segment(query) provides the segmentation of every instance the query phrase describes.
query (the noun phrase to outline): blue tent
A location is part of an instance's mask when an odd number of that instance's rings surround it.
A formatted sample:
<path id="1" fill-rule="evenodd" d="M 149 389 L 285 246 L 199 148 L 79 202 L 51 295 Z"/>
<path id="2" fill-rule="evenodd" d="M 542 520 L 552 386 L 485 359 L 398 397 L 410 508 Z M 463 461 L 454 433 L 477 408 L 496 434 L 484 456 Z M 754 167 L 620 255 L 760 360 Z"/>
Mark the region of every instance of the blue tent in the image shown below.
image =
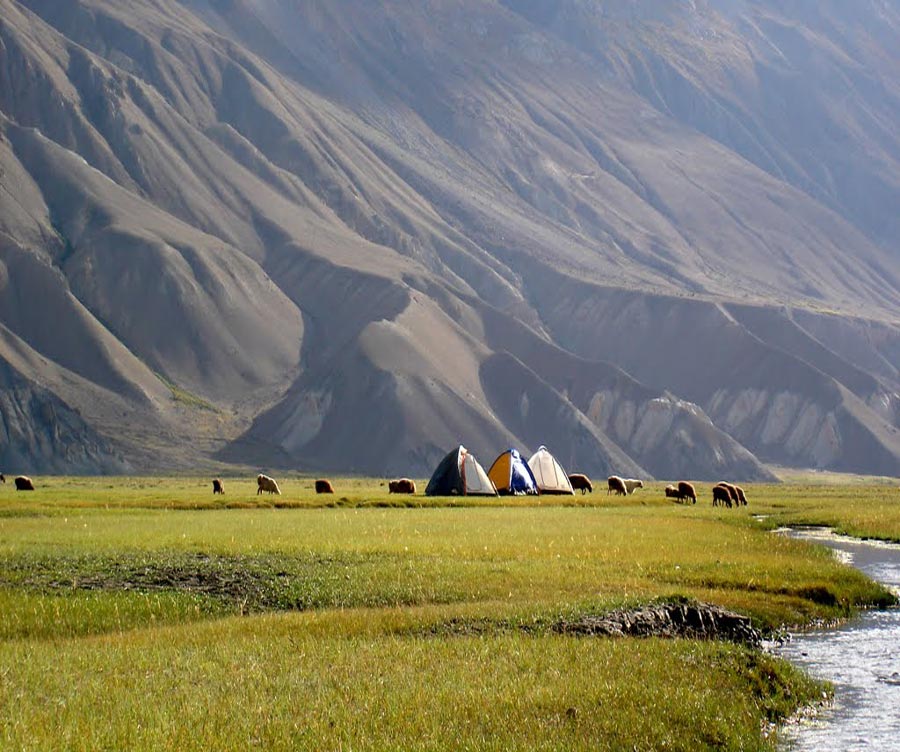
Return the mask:
<path id="1" fill-rule="evenodd" d="M 539 493 L 535 478 L 527 463 L 522 459 L 518 451 L 514 449 L 509 449 L 497 457 L 487 474 L 496 487 L 499 494 L 504 495 L 517 495 L 530 494 L 535 495 Z"/>

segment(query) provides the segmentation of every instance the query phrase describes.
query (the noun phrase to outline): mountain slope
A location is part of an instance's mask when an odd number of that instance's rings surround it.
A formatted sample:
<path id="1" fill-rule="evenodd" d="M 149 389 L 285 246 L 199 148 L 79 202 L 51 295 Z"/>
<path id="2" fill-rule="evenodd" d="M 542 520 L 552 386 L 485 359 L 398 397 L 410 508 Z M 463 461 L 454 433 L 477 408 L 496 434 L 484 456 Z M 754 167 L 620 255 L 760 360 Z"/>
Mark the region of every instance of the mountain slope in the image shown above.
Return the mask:
<path id="1" fill-rule="evenodd" d="M 0 365 L 77 409 L 101 449 L 72 467 L 105 470 L 104 451 L 144 468 L 164 435 L 162 465 L 217 461 L 375 473 L 426 474 L 451 445 L 463 442 L 486 462 L 507 446 L 547 444 L 571 469 L 664 477 L 771 477 L 758 460 L 888 474 L 899 472 L 900 268 L 897 241 L 898 61 L 890 30 L 900 28 L 896 2 L 778 6 L 765 0 L 650 3 L 439 0 L 430 3 L 170 0 L 0 0 L 0 322 L 17 348 L 0 349 Z M 44 451 L 19 450 L 9 438 L 6 452 L 25 468 L 63 468 Z M 41 433 L 40 410 L 15 418 Z"/>

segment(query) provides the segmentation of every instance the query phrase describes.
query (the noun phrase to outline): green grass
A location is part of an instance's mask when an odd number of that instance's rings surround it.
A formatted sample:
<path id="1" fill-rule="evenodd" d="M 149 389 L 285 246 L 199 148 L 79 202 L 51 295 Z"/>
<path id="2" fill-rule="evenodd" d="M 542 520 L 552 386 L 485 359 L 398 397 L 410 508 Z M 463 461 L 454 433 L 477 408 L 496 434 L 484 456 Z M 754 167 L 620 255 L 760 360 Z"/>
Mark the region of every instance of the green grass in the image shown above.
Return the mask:
<path id="1" fill-rule="evenodd" d="M 900 542 L 900 481 L 891 484 L 869 485 L 822 485 L 762 486 L 756 490 L 753 509 L 755 513 L 768 516 L 765 522 L 768 526 L 779 525 L 823 525 L 833 527 L 837 532 L 858 537 Z"/>
<path id="2" fill-rule="evenodd" d="M 184 389 L 157 372 L 155 374 L 160 381 L 169 389 L 175 402 L 188 407 L 217 413 L 219 410 L 214 405 L 198 396 Z"/>
<path id="3" fill-rule="evenodd" d="M 900 491 L 890 486 L 745 486 L 751 506 L 732 510 L 710 507 L 709 484 L 698 484 L 702 503 L 689 506 L 667 502 L 658 483 L 625 499 L 596 494 L 577 498 L 480 500 L 391 496 L 381 480 L 334 478 L 335 496 L 316 496 L 312 478 L 279 476 L 282 496 L 256 496 L 255 478 L 225 478 L 226 497 L 213 497 L 207 478 L 46 478 L 34 493 L 0 491 L 0 749 L 338 749 L 771 749 L 774 737 L 761 731 L 824 691 L 779 660 L 742 646 L 701 642 L 563 637 L 549 629 L 556 621 L 664 599 L 694 598 L 747 613 L 762 630 L 846 618 L 862 607 L 891 603 L 893 596 L 820 548 L 770 533 L 779 524 L 827 523 L 860 535 L 900 538 Z"/>
<path id="4" fill-rule="evenodd" d="M 780 718 L 797 704 L 818 697 L 819 688 L 770 656 L 712 643 L 580 639 L 505 634 L 440 640 L 391 634 L 392 613 L 371 614 L 296 615 L 221 621 L 184 630 L 169 629 L 114 636 L 82 643 L 21 644 L 1 652 L 18 667 L 2 684 L 0 705 L 15 707 L 16 722 L 3 725 L 3 748 L 30 749 L 456 749 L 761 749 L 760 719 Z M 352 622 L 364 619 L 367 627 L 359 632 Z"/>

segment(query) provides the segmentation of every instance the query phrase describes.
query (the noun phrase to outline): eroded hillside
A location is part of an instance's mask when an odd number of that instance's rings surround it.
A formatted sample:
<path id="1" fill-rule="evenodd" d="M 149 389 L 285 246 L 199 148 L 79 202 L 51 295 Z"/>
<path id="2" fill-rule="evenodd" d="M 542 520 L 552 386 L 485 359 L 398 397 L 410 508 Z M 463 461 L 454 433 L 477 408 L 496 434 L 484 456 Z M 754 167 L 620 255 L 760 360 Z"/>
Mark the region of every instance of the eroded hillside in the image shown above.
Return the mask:
<path id="1" fill-rule="evenodd" d="M 213 462 L 387 474 L 427 474 L 448 448 L 462 441 L 486 462 L 510 444 L 529 450 L 546 443 L 571 470 L 701 478 L 770 478 L 760 461 L 895 475 L 900 467 L 900 254 L 896 206 L 900 205 L 898 46 L 900 6 L 894 2 L 795 4 L 785 8 L 765 0 L 696 2 L 384 2 L 0 0 L 0 360 L 2 364 L 0 462 L 11 470 L 177 467 Z M 51 431 L 56 443 L 21 439 Z"/>

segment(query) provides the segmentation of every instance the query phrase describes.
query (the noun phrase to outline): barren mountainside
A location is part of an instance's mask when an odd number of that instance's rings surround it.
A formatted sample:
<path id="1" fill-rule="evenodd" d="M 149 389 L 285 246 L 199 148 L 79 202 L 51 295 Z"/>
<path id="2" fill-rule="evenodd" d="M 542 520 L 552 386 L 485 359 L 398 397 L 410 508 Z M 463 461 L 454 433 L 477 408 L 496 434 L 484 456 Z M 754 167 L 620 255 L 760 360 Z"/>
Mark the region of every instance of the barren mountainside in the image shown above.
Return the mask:
<path id="1" fill-rule="evenodd" d="M 545 443 L 569 471 L 662 478 L 771 479 L 767 463 L 900 476 L 900 5 L 900 1 L 648 0 L 429 0 L 423 3 L 285 0 L 0 0 L 0 470 L 7 472 L 107 472 L 214 467 L 223 462 L 258 468 L 423 476 L 458 442 L 487 465 L 508 445 L 529 452 Z"/>

